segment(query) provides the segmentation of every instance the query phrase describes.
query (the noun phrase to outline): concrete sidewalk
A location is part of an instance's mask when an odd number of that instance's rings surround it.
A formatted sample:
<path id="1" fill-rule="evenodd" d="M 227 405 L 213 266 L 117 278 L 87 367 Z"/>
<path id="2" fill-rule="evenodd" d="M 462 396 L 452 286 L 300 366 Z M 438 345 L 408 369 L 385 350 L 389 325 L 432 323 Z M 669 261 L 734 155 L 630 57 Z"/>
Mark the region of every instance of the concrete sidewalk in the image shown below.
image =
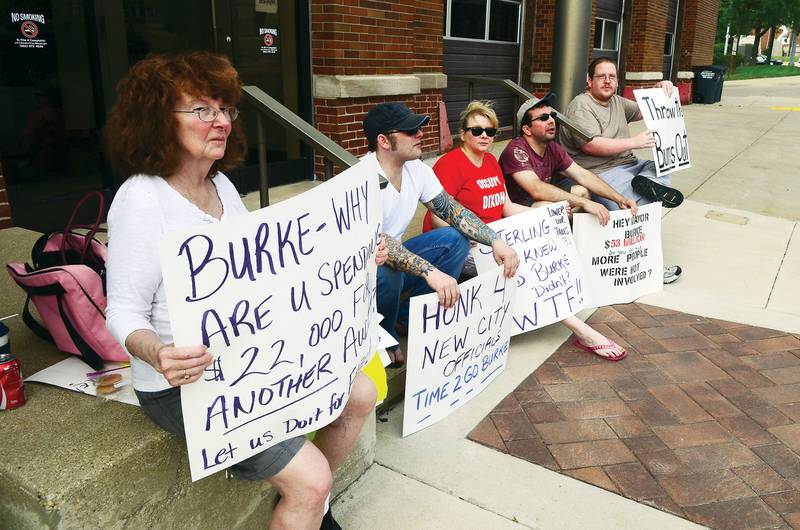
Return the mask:
<path id="1" fill-rule="evenodd" d="M 796 201 L 800 194 L 800 158 L 796 141 L 800 134 L 800 79 L 794 78 L 726 82 L 722 104 L 685 107 L 693 167 L 674 176 L 673 181 L 688 199 L 680 208 L 666 213 L 663 223 L 664 260 L 682 265 L 684 276 L 662 292 L 642 298 L 642 303 L 699 315 L 800 333 L 800 238 L 795 237 L 800 211 Z M 697 528 L 693 523 L 465 439 L 468 433 L 507 395 L 552 354 L 569 335 L 563 327 L 553 326 L 513 339 L 507 370 L 472 402 L 438 424 L 405 439 L 401 438 L 402 404 L 389 412 L 384 423 L 379 423 L 375 465 L 336 501 L 335 513 L 345 528 Z M 641 152 L 640 158 L 649 158 L 650 152 Z"/>

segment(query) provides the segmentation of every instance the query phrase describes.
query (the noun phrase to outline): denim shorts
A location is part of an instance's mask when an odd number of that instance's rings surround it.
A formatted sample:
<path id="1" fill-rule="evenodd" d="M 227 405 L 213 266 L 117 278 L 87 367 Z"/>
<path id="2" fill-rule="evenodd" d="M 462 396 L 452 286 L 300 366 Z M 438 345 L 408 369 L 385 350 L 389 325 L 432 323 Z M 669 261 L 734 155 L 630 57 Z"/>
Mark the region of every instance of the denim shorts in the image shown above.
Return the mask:
<path id="1" fill-rule="evenodd" d="M 263 480 L 271 478 L 282 470 L 299 451 L 305 442 L 305 436 L 299 436 L 281 442 L 228 468 L 234 477 L 244 480 Z M 145 392 L 135 391 L 144 412 L 155 424 L 167 431 L 185 438 L 184 424 L 182 414 L 180 389 L 177 387 L 155 392 Z"/>

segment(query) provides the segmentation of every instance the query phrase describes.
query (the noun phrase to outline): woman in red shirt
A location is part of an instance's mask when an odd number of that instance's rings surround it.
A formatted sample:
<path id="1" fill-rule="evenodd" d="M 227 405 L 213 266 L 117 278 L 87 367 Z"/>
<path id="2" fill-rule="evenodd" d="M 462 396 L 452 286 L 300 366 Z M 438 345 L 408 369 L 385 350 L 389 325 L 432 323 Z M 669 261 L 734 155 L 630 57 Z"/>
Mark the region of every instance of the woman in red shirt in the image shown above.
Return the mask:
<path id="1" fill-rule="evenodd" d="M 435 163 L 433 169 L 446 191 L 459 203 L 472 211 L 486 224 L 511 215 L 528 211 L 528 207 L 512 202 L 507 193 L 503 174 L 495 156 L 490 152 L 499 124 L 496 114 L 488 103 L 473 100 L 461 114 L 461 146 L 448 152 Z M 570 316 L 560 322 L 576 335 L 573 345 L 611 361 L 618 361 L 626 356 L 626 350 L 575 316 Z M 450 226 L 445 222 L 428 212 L 423 223 L 423 231 Z M 471 255 L 465 264 L 462 275 L 474 277 L 477 273 Z M 543 206 L 545 202 L 534 202 L 532 207 Z"/>

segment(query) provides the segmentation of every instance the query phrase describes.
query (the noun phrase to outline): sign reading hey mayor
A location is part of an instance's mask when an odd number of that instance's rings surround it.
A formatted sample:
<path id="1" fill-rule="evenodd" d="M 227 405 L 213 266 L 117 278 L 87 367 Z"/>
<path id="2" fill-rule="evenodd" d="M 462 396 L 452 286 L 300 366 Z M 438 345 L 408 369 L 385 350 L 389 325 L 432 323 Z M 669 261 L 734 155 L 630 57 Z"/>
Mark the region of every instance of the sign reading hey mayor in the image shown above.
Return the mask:
<path id="1" fill-rule="evenodd" d="M 413 297 L 410 302 L 407 366 L 403 426 L 403 436 L 407 436 L 441 420 L 476 396 L 505 369 L 508 354 L 510 314 L 516 288 L 515 280 L 504 278 L 502 267 L 495 266 L 492 270 L 460 284 L 460 298 L 454 306 L 446 309 L 440 305 L 436 293 Z"/>
<path id="2" fill-rule="evenodd" d="M 691 167 L 687 133 L 682 110 L 677 89 L 673 89 L 672 96 L 668 98 L 661 88 L 634 90 L 634 95 L 638 104 L 647 128 L 653 130 L 656 144 L 653 148 L 653 157 L 656 167 L 657 177 Z"/>
<path id="3" fill-rule="evenodd" d="M 628 303 L 643 295 L 663 290 L 663 262 L 661 240 L 661 203 L 651 203 L 639 207 L 637 216 L 633 217 L 630 210 L 618 210 L 610 212 L 611 219 L 605 227 L 601 226 L 594 215 L 581 213 L 573 215 L 573 229 L 578 252 L 587 283 L 588 301 L 596 307 L 619 303 Z"/>
<path id="4" fill-rule="evenodd" d="M 488 225 L 516 251 L 521 259 L 517 274 L 517 295 L 512 312 L 511 332 L 512 336 L 539 328 L 564 319 L 585 307 L 584 282 L 566 212 L 566 202 L 559 202 L 496 221 Z M 477 270 L 482 273 L 496 266 L 491 249 L 483 244 L 472 249 Z"/>
<path id="5" fill-rule="evenodd" d="M 381 227 L 380 203 L 375 166 L 362 162 L 309 192 L 247 215 L 180 233 L 167 233 L 159 245 L 172 329 L 176 346 L 205 344 L 216 358 L 199 381 L 181 387 L 184 423 L 192 480 L 197 480 L 239 462 L 279 442 L 321 428 L 336 419 L 342 411 L 355 376 L 371 355 L 374 330 L 376 267 L 374 257 Z"/>

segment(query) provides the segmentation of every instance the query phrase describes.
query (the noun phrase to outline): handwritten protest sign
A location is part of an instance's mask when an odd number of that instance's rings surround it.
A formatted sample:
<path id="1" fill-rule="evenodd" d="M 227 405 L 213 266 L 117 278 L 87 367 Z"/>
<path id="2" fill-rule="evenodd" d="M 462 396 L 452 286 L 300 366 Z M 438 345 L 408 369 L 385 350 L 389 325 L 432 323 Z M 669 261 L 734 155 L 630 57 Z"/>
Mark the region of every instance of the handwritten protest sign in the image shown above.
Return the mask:
<path id="1" fill-rule="evenodd" d="M 628 303 L 641 296 L 663 289 L 663 262 L 661 242 L 661 203 L 652 203 L 638 208 L 637 217 L 633 217 L 630 210 L 610 211 L 611 219 L 605 227 L 600 226 L 595 216 L 581 213 L 573 215 L 573 226 L 576 245 L 587 283 L 588 301 L 593 306 L 602 306 L 619 303 Z"/>
<path id="2" fill-rule="evenodd" d="M 673 172 L 691 167 L 687 133 L 682 110 L 677 89 L 673 90 L 672 97 L 667 97 L 661 88 L 634 90 L 634 95 L 641 111 L 646 127 L 655 131 L 654 136 L 656 144 L 653 148 L 653 157 L 656 167 L 657 176 L 665 175 Z"/>
<path id="3" fill-rule="evenodd" d="M 375 335 L 375 253 L 382 226 L 375 163 L 361 162 L 325 184 L 294 198 L 235 219 L 164 236 L 159 247 L 174 340 L 177 345 L 207 344 L 215 359 L 199 382 L 181 387 L 184 420 L 192 480 L 197 480 L 227 467 L 284 440 L 321 428 L 339 417 L 357 372 L 373 356 L 372 339 Z"/>
<path id="4" fill-rule="evenodd" d="M 508 354 L 510 314 L 516 288 L 515 280 L 504 278 L 502 266 L 460 284 L 460 300 L 451 308 L 445 309 L 439 303 L 436 293 L 413 297 L 410 302 L 410 309 L 403 432 L 403 436 L 407 436 L 441 420 L 476 396 L 505 369 Z"/>
<path id="5" fill-rule="evenodd" d="M 517 276 L 517 295 L 512 314 L 511 332 L 512 336 L 539 328 L 573 315 L 586 305 L 583 294 L 584 282 L 566 212 L 566 202 L 560 202 L 496 221 L 489 225 L 518 253 L 520 260 Z M 482 273 L 496 266 L 489 247 L 481 245 L 472 249 L 477 270 Z"/>

